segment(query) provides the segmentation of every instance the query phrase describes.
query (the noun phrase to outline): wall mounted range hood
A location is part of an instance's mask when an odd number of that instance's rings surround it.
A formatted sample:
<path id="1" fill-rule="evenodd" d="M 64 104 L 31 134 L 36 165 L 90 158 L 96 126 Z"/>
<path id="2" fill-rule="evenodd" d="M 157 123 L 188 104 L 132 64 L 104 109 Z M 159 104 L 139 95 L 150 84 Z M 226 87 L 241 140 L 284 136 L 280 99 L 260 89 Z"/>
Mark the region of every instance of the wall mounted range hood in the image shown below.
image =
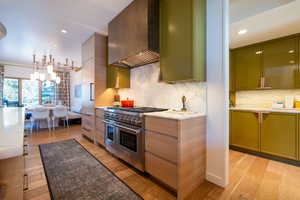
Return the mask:
<path id="1" fill-rule="evenodd" d="M 120 65 L 118 66 L 136 67 L 159 61 L 159 0 L 135 0 L 110 22 L 108 27 L 109 55 L 109 64 Z"/>

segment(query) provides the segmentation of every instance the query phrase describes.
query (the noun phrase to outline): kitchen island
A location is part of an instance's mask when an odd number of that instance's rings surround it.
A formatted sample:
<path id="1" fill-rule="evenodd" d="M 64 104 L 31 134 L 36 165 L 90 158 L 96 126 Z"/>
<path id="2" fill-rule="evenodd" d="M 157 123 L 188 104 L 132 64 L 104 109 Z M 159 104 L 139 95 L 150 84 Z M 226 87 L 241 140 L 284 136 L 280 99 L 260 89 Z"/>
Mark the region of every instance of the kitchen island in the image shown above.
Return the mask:
<path id="1" fill-rule="evenodd" d="M 24 108 L 0 108 L 0 160 L 2 159 L 19 156 L 23 155 L 23 150 L 24 130 L 24 124 L 25 112 Z"/>
<path id="2" fill-rule="evenodd" d="M 23 154 L 24 142 L 24 120 L 25 108 L 0 108 L 0 199 L 9 200 L 23 200 L 23 190 L 27 188 L 27 186 L 24 187 L 24 177 L 28 177 L 24 173 L 24 158 Z"/>

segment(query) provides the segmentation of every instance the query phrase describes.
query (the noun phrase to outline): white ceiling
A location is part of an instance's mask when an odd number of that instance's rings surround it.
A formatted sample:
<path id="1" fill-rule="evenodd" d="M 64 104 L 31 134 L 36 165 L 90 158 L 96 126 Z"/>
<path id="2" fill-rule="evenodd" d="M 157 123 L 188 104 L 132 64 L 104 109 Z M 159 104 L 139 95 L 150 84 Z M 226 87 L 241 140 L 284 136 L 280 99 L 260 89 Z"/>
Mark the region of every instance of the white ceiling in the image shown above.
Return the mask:
<path id="1" fill-rule="evenodd" d="M 0 0 L 0 21 L 6 26 L 8 35 L 0 41 L 0 62 L 19 63 L 31 64 L 32 60 L 32 54 L 35 53 L 41 58 L 43 54 L 51 54 L 55 57 L 57 61 L 64 62 L 65 58 L 73 59 L 78 67 L 81 65 L 81 44 L 91 35 L 95 32 L 107 34 L 107 23 L 133 0 L 28 0 L 24 1 L 12 0 Z M 300 0 L 230 0 L 231 22 L 230 47 L 234 48 L 291 34 L 300 32 Z M 242 29 L 248 29 L 248 33 L 244 35 L 238 35 L 237 32 Z M 65 34 L 60 33 L 62 29 L 66 29 L 69 33 Z"/>
<path id="2" fill-rule="evenodd" d="M 95 32 L 107 34 L 107 23 L 133 0 L 42 0 L 0 0 L 0 22 L 6 26 L 7 30 L 7 36 L 0 41 L 0 62 L 25 63 L 31 64 L 32 60 L 32 54 L 35 53 L 41 57 L 44 54 L 53 54 L 57 61 L 64 62 L 66 57 L 75 61 L 75 65 L 81 65 L 81 44 L 90 36 Z M 68 30 L 68 34 L 61 34 L 62 29 Z"/>
<path id="3" fill-rule="evenodd" d="M 234 22 L 230 24 L 230 47 L 233 48 L 244 46 L 251 44 L 256 43 L 289 35 L 297 33 L 300 33 L 300 0 L 286 1 L 282 1 L 272 0 L 272 2 L 268 0 L 261 1 L 258 3 L 259 0 L 250 0 L 256 2 L 257 2 L 257 9 L 252 8 L 253 14 L 249 11 L 245 4 L 251 1 L 241 0 L 231 0 L 231 3 L 239 2 L 238 3 L 244 2 L 243 6 L 240 5 L 240 9 L 239 13 L 243 11 L 248 13 L 244 15 L 231 13 L 231 19 L 241 19 Z M 249 31 L 243 35 L 238 35 L 238 31 L 243 29 L 247 29 Z M 261 3 L 270 2 L 268 7 L 266 3 L 261 7 Z M 234 7 L 232 4 L 230 8 Z M 263 7 L 265 9 L 261 9 Z M 260 9 L 262 10 L 258 11 Z"/>

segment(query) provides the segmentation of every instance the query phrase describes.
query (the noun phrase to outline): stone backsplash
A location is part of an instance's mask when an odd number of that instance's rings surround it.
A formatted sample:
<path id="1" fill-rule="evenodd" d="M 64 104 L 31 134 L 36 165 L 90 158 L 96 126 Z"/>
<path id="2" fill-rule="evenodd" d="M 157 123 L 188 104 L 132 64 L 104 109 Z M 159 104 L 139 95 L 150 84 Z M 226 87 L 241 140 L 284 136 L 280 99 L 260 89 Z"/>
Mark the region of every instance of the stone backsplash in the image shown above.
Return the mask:
<path id="1" fill-rule="evenodd" d="M 300 89 L 296 89 L 292 90 L 266 90 L 242 91 L 236 92 L 236 106 L 243 107 L 272 107 L 272 104 L 276 102 L 280 101 L 284 102 L 286 96 L 300 96 Z"/>
<path id="2" fill-rule="evenodd" d="M 131 89 L 120 89 L 119 92 L 122 101 L 128 98 L 134 100 L 136 106 L 145 106 L 166 108 L 179 110 L 182 107 L 181 98 L 183 95 L 187 97 L 187 108 L 189 111 L 200 112 L 206 113 L 206 83 L 192 82 L 183 83 L 169 84 L 159 82 L 159 78 L 160 72 L 159 63 L 154 63 L 138 68 L 132 69 L 131 74 Z"/>

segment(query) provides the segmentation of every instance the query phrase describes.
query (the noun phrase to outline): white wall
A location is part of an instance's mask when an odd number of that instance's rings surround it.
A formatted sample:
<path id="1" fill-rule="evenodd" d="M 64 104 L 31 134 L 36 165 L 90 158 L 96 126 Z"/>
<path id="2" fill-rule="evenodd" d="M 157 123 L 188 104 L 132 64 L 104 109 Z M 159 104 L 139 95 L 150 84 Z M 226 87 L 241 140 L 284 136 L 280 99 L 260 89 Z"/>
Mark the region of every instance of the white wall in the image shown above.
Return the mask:
<path id="1" fill-rule="evenodd" d="M 183 83 L 169 84 L 159 82 L 160 68 L 159 62 L 141 67 L 137 68 L 131 70 L 131 89 L 120 89 L 119 92 L 122 101 L 128 98 L 135 100 L 136 106 L 141 106 L 156 107 L 172 109 L 180 110 L 182 108 L 181 97 L 184 95 L 187 99 L 187 109 L 191 111 L 206 113 L 206 83 L 192 82 Z"/>
<path id="2" fill-rule="evenodd" d="M 75 86 L 78 85 L 82 84 L 82 73 L 83 72 L 79 71 L 78 72 L 72 71 L 70 75 L 70 102 L 71 106 L 70 106 L 72 111 L 80 112 L 80 111 L 82 104 L 82 98 L 76 98 L 75 95 Z"/>
<path id="3" fill-rule="evenodd" d="M 228 9 L 229 5 L 228 0 L 207 0 L 207 167 L 206 176 L 207 180 L 225 188 L 228 183 L 228 173 L 229 141 L 229 76 L 229 38 L 228 31 L 229 21 L 228 23 L 229 13 Z"/>

